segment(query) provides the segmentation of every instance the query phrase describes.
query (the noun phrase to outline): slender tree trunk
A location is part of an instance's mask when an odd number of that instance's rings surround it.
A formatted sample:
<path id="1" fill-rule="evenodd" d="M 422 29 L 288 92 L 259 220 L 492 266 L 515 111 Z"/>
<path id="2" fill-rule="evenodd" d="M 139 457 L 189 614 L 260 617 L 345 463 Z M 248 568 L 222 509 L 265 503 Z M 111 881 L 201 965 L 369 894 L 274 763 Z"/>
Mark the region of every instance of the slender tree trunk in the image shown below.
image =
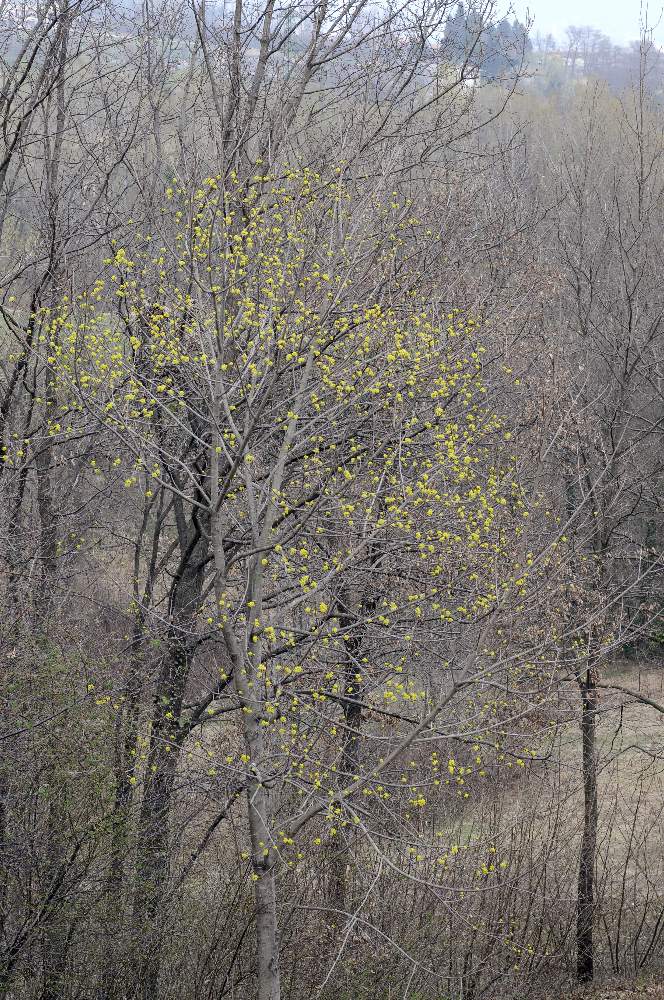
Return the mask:
<path id="1" fill-rule="evenodd" d="M 7 804 L 9 797 L 9 784 L 8 777 L 2 766 L 0 766 L 0 941 L 5 941 L 5 925 L 7 914 L 7 907 L 10 851 L 9 849 L 7 823 Z M 0 954 L 0 998 L 4 998 L 8 992 L 11 980 L 9 964 L 3 950 Z"/>
<path id="2" fill-rule="evenodd" d="M 251 843 L 256 915 L 257 953 L 257 1000 L 280 1000 L 280 957 L 276 897 L 276 868 L 277 856 L 272 847 L 272 797 L 261 775 L 265 750 L 261 720 L 260 701 L 255 698 L 255 677 L 254 666 L 248 658 L 244 660 L 237 643 L 232 639 L 229 648 L 233 656 L 235 689 L 245 714 L 245 743 L 255 777 L 247 788 L 249 830 Z M 251 644 L 259 658 L 261 646 L 259 636 L 254 634 L 257 641 Z"/>
<path id="3" fill-rule="evenodd" d="M 251 769 L 254 776 L 247 789 L 249 834 L 251 843 L 255 901 L 257 950 L 257 1000 L 280 1000 L 280 945 L 278 931 L 276 892 L 276 865 L 278 857 L 272 846 L 273 842 L 272 826 L 273 808 L 272 797 L 262 773 L 265 763 L 265 744 L 261 720 L 261 697 L 257 690 L 256 664 L 260 663 L 262 646 L 260 634 L 251 630 L 247 637 L 250 643 L 241 645 L 230 628 L 226 626 L 224 631 L 227 647 L 233 662 L 233 684 L 244 715 L 244 738 Z M 216 596 L 219 601 L 221 581 L 223 577 L 223 553 L 221 533 L 217 528 L 214 533 L 215 562 L 218 573 Z M 250 576 L 249 596 L 251 600 L 255 595 L 260 598 L 260 571 L 255 570 Z M 259 601 L 255 601 L 257 616 L 260 621 L 261 607 Z"/>
<path id="4" fill-rule="evenodd" d="M 53 497 L 51 477 L 51 466 L 53 458 L 53 449 L 49 441 L 36 455 L 37 487 L 37 502 L 40 518 L 39 550 L 41 577 L 38 584 L 35 603 L 45 622 L 49 612 L 49 604 L 52 597 L 58 564 L 57 545 L 57 525 Z M 47 387 L 47 399 L 53 400 L 52 388 L 49 383 Z"/>
<path id="5" fill-rule="evenodd" d="M 362 681 L 357 679 L 359 669 L 356 658 L 361 646 L 363 635 L 358 635 L 346 641 L 346 663 L 344 669 L 344 692 L 343 709 L 345 729 L 340 764 L 340 772 L 344 783 L 348 784 L 357 778 L 361 764 L 360 751 L 362 720 L 361 698 L 363 685 Z M 347 909 L 347 874 L 350 846 L 339 837 L 331 838 L 329 846 L 330 854 L 329 864 L 330 870 L 330 905 L 335 912 L 335 918 Z M 345 613 L 340 620 L 342 629 L 350 626 L 350 616 Z M 345 923 L 344 917 L 339 924 L 340 929 Z"/>
<path id="6" fill-rule="evenodd" d="M 271 813 L 268 791 L 256 781 L 248 790 L 249 821 L 255 881 L 256 922 L 257 934 L 257 971 L 258 977 L 257 1000 L 281 1000 L 280 984 L 279 949 L 275 877 L 275 855 L 269 846 L 271 836 L 268 819 Z"/>
<path id="7" fill-rule="evenodd" d="M 125 690 L 125 711 L 118 723 L 115 769 L 115 795 L 111 825 L 110 859 L 105 892 L 106 905 L 103 925 L 106 944 L 106 957 L 96 994 L 99 1000 L 115 1000 L 124 989 L 125 959 L 127 954 L 125 904 L 125 867 L 130 845 L 130 823 L 134 792 L 135 750 L 138 732 L 137 727 L 141 686 L 139 673 L 141 665 L 137 652 L 140 642 L 140 636 L 134 639 L 133 648 Z"/>
<path id="8" fill-rule="evenodd" d="M 355 780 L 359 774 L 362 763 L 361 757 L 362 729 L 362 700 L 364 689 L 361 664 L 359 658 L 365 641 L 367 629 L 366 619 L 372 616 L 376 607 L 375 595 L 365 596 L 360 600 L 358 613 L 352 614 L 350 593 L 344 592 L 340 600 L 341 612 L 339 622 L 344 639 L 345 655 L 343 678 L 343 698 L 344 730 L 340 769 L 343 782 L 349 783 Z M 330 904 L 335 911 L 345 911 L 347 907 L 347 876 L 349 857 L 351 848 L 350 843 L 330 843 Z M 379 545 L 372 545 L 369 564 L 372 569 L 380 557 Z M 350 829 L 351 838 L 354 832 Z"/>
<path id="9" fill-rule="evenodd" d="M 37 487 L 37 503 L 40 519 L 39 553 L 41 571 L 35 599 L 36 608 L 41 627 L 46 632 L 51 604 L 56 585 L 58 564 L 56 511 L 54 506 L 51 476 L 53 450 L 50 441 L 36 455 Z M 44 982 L 41 1000 L 59 1000 L 64 991 L 68 946 L 68 929 L 65 917 L 55 909 L 50 914 L 45 926 L 42 945 Z M 66 782 L 59 773 L 58 767 L 53 762 L 51 779 L 52 783 L 47 825 L 49 867 L 54 873 L 61 867 L 64 855 L 63 836 L 67 826 L 67 813 L 63 799 Z M 53 399 L 52 387 L 48 379 L 46 391 L 47 398 Z"/>
<path id="10" fill-rule="evenodd" d="M 136 964 L 137 979 L 135 995 L 142 1000 L 159 1000 L 159 980 L 163 939 L 164 915 L 160 912 L 170 870 L 169 825 L 175 780 L 177 754 L 174 748 L 170 754 L 160 754 L 165 758 L 156 764 L 157 769 L 147 781 L 140 816 L 140 842 L 136 865 L 136 888 L 133 919 L 134 945 L 138 956 Z"/>
<path id="11" fill-rule="evenodd" d="M 170 870 L 170 823 L 180 745 L 179 723 L 189 666 L 186 646 L 175 641 L 166 656 L 157 684 L 150 738 L 150 748 L 137 836 L 136 879 L 133 919 L 133 943 L 137 951 L 136 969 L 138 982 L 136 995 L 142 1000 L 157 1000 L 165 915 L 161 910 Z"/>
<path id="12" fill-rule="evenodd" d="M 590 982 L 594 975 L 594 953 L 593 928 L 595 899 L 594 891 L 598 814 L 597 788 L 596 727 L 596 680 L 592 670 L 588 669 L 583 677 L 578 678 L 582 702 L 581 728 L 582 736 L 582 757 L 584 800 L 584 812 L 578 881 L 577 934 L 577 977 L 580 982 Z"/>
<path id="13" fill-rule="evenodd" d="M 171 596 L 170 608 L 173 630 L 156 685 L 147 770 L 137 838 L 136 880 L 133 920 L 134 945 L 137 950 L 138 997 L 142 1000 L 159 1000 L 158 988 L 164 927 L 167 920 L 161 906 L 165 894 L 170 868 L 170 819 L 173 802 L 177 765 L 183 734 L 181 723 L 183 700 L 190 669 L 190 635 L 194 630 L 201 594 L 204 567 L 208 551 L 207 538 L 193 517 Z"/>

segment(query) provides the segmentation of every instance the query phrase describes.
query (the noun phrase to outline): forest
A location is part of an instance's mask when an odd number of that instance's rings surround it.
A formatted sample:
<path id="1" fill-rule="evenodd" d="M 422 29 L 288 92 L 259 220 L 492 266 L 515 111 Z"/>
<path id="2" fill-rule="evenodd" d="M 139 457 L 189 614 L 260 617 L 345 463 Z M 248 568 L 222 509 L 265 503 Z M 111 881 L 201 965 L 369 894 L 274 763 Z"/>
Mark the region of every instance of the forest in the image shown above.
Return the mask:
<path id="1" fill-rule="evenodd" d="M 542 36 L 495 0 L 37 0 L 0 7 L 0 1000 L 492 1000 L 664 996 L 664 358 L 664 63 L 645 17 L 631 47 L 615 45 L 596 28 L 570 27 L 564 42 Z"/>

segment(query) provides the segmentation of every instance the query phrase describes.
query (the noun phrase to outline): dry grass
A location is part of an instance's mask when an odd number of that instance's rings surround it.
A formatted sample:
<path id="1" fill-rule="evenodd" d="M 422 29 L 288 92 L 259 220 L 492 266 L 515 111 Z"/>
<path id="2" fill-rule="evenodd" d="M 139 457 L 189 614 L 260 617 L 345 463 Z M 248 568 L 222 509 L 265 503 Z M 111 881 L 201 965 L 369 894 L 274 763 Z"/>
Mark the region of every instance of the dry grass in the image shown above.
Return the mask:
<path id="1" fill-rule="evenodd" d="M 649 997 L 653 1000 L 664 1000 L 664 984 L 661 978 L 651 978 L 641 983 L 628 982 L 620 980 L 602 985 L 598 985 L 581 990 L 577 990 L 570 994 L 567 1000 L 631 1000 L 635 998 Z M 565 1000 L 561 996 L 560 1000 Z"/>

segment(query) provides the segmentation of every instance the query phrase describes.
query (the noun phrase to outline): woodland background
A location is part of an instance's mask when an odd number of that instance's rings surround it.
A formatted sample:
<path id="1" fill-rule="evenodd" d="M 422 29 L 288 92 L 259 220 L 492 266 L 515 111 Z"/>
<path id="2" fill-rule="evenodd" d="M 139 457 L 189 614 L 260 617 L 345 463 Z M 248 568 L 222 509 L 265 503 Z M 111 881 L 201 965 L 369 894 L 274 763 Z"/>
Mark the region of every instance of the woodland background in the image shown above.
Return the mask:
<path id="1" fill-rule="evenodd" d="M 664 959 L 662 484 L 664 475 L 664 63 L 645 23 L 633 47 L 615 46 L 596 29 L 570 28 L 565 46 L 538 35 L 490 0 L 464 5 L 437 0 L 192 3 L 57 0 L 0 9 L 0 439 L 0 995 L 10 1000 L 219 1000 L 229 998 L 469 1000 L 570 995 L 576 983 L 661 975 Z"/>

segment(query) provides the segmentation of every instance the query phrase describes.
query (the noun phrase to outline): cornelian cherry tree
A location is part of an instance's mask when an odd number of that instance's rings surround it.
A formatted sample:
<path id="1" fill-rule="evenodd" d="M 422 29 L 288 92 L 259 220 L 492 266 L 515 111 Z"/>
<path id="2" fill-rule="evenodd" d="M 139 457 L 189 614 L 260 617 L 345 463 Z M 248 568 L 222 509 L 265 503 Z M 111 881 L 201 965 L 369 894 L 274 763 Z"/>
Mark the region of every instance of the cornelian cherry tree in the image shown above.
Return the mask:
<path id="1" fill-rule="evenodd" d="M 50 432 L 67 437 L 93 422 L 100 430 L 91 473 L 111 491 L 121 489 L 137 504 L 132 544 L 134 579 L 127 601 L 135 621 L 125 691 L 114 707 L 125 734 L 116 772 L 113 879 L 119 892 L 129 876 L 118 859 L 135 836 L 133 935 L 140 946 L 135 972 L 144 998 L 157 996 L 169 877 L 185 878 L 213 834 L 244 800 L 246 844 L 239 854 L 255 896 L 257 995 L 262 1000 L 280 997 L 278 913 L 280 876 L 356 835 L 381 852 L 381 835 L 397 801 L 404 823 L 427 804 L 423 785 L 462 782 L 454 761 L 442 771 L 436 754 L 425 757 L 426 778 L 403 762 L 438 734 L 474 737 L 492 730 L 498 712 L 519 717 L 536 704 L 554 675 L 535 666 L 537 658 L 553 663 L 558 636 L 549 622 L 543 590 L 553 607 L 564 572 L 555 545 L 533 545 L 531 523 L 545 521 L 545 511 L 530 510 L 509 451 L 509 436 L 488 391 L 493 374 L 471 319 L 436 302 L 422 303 L 414 290 L 418 256 L 431 238 L 412 205 L 387 190 L 351 185 L 340 168 L 326 176 L 295 168 L 282 175 L 257 175 L 247 184 L 212 176 L 193 193 L 176 182 L 166 190 L 162 228 L 151 233 L 134 224 L 122 245 L 115 243 L 95 286 L 40 317 L 49 339 L 48 361 L 62 418 L 53 412 Z M 198 778 L 224 788 L 223 807 L 183 871 L 171 833 L 177 787 L 213 727 L 223 743 Z M 443 879 L 450 855 L 441 849 L 422 855 L 427 880 Z M 153 694 L 149 721 L 138 712 L 143 690 Z M 337 871 L 335 903 L 343 909 L 343 872 Z"/>

